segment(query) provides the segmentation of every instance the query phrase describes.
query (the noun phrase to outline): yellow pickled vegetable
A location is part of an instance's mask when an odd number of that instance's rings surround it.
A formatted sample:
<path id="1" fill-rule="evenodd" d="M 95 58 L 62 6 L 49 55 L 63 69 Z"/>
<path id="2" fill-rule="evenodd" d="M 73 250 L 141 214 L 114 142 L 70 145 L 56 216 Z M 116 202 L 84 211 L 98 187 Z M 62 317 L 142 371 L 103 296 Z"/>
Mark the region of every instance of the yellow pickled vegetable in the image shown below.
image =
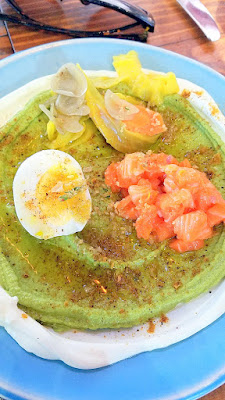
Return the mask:
<path id="1" fill-rule="evenodd" d="M 129 95 L 137 97 L 144 101 L 148 102 L 152 105 L 158 105 L 163 102 L 164 96 L 171 94 L 179 93 L 179 87 L 174 73 L 170 72 L 166 74 L 161 74 L 153 73 L 147 74 L 142 71 L 141 66 L 137 53 L 135 51 L 131 51 L 124 55 L 115 56 L 113 64 L 119 77 L 125 79 L 127 85 L 125 90 Z"/>
<path id="2" fill-rule="evenodd" d="M 118 120 L 112 117 L 106 109 L 105 102 L 103 97 L 95 87 L 92 81 L 87 76 L 88 88 L 86 94 L 86 98 L 87 104 L 90 110 L 90 115 L 94 123 L 110 145 L 117 150 L 121 152 L 127 153 L 144 150 L 148 150 L 152 144 L 157 140 L 161 133 L 156 134 L 149 132 L 149 134 L 138 132 L 138 128 L 134 131 L 130 131 L 126 126 L 131 121 L 124 121 Z M 134 121 L 139 119 L 138 118 L 139 113 L 135 114 Z M 137 106 L 145 110 L 147 110 L 142 106 Z M 161 132 L 166 129 L 164 125 Z M 152 111 L 153 115 L 155 113 Z"/>
<path id="3" fill-rule="evenodd" d="M 126 54 L 119 55 L 113 57 L 113 65 L 119 77 L 123 78 L 124 77 L 128 77 L 130 81 L 131 80 L 135 79 L 138 75 L 138 74 L 142 72 L 142 68 L 136 51 L 131 50 L 133 51 L 130 51 Z"/>
<path id="4" fill-rule="evenodd" d="M 131 91 L 133 95 L 140 98 L 145 101 L 149 102 L 152 105 L 158 105 L 163 102 L 163 100 L 166 95 L 173 94 L 177 93 L 179 91 L 179 87 L 177 83 L 175 75 L 171 72 L 164 75 L 159 74 L 155 74 L 147 75 L 141 72 L 133 83 Z"/>
<path id="5" fill-rule="evenodd" d="M 80 122 L 83 127 L 83 128 L 80 132 L 76 133 L 67 132 L 63 135 L 57 132 L 55 128 L 54 132 L 54 136 L 55 135 L 51 140 L 49 136 L 49 131 L 51 135 L 50 129 L 54 129 L 53 127 L 54 123 L 49 124 L 50 120 L 47 125 L 47 129 L 48 137 L 50 141 L 45 145 L 50 149 L 54 149 L 67 150 L 73 147 L 75 147 L 81 144 L 86 142 L 92 137 L 93 137 L 97 130 L 96 126 L 94 124 L 90 118 L 86 117 L 82 117 Z M 50 125 L 49 129 L 48 125 Z"/>
<path id="6" fill-rule="evenodd" d="M 51 141 L 53 141 L 56 137 L 57 136 L 56 127 L 54 123 L 50 120 L 49 121 L 47 124 L 47 129 L 48 139 Z"/>
<path id="7" fill-rule="evenodd" d="M 95 125 L 90 118 L 85 122 L 85 126 L 86 125 L 84 133 L 69 146 L 66 148 L 68 149 L 74 146 L 77 146 L 83 143 L 85 143 L 89 141 L 97 132 L 97 129 Z"/>
<path id="8" fill-rule="evenodd" d="M 83 122 L 83 128 L 80 132 L 76 133 L 66 132 L 64 135 L 60 134 L 57 135 L 56 139 L 55 139 L 46 145 L 50 149 L 58 149 L 62 150 L 66 148 L 66 146 L 70 143 L 74 143 L 77 139 L 81 137 L 85 130 L 85 125 Z"/>
<path id="9" fill-rule="evenodd" d="M 120 98 L 129 102 L 134 105 L 144 105 L 145 103 L 141 100 L 138 98 L 132 97 L 134 96 L 125 95 L 121 93 L 116 93 L 116 95 Z"/>
<path id="10" fill-rule="evenodd" d="M 101 89 L 108 89 L 116 85 L 117 85 L 123 81 L 125 79 L 122 77 L 91 77 L 91 79 L 94 84 L 96 88 Z"/>
<path id="11" fill-rule="evenodd" d="M 141 72 L 141 64 L 135 51 L 131 51 L 125 55 L 113 56 L 113 64 L 116 71 L 118 75 L 117 77 L 91 77 L 91 79 L 97 89 L 108 89 L 114 87 L 127 80 L 135 79 L 137 75 Z"/>

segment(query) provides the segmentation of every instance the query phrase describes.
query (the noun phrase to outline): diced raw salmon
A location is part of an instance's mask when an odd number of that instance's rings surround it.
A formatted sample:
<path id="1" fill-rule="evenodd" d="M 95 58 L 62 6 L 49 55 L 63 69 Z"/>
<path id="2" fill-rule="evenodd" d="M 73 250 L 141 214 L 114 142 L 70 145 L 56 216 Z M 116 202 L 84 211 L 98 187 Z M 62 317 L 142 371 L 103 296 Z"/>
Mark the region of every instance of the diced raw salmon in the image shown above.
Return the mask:
<path id="1" fill-rule="evenodd" d="M 173 164 L 177 165 L 179 164 L 175 157 L 171 156 L 173 155 L 168 155 L 164 153 L 153 153 L 150 151 L 149 150 L 146 154 L 146 156 L 148 159 L 148 164 L 151 165 L 166 165 Z"/>
<path id="2" fill-rule="evenodd" d="M 217 225 L 225 221 L 225 202 L 223 203 L 214 205 L 207 210 L 207 214 L 208 222 L 209 226 L 212 227 L 215 225 Z"/>
<path id="3" fill-rule="evenodd" d="M 134 204 L 131 200 L 130 196 L 128 196 L 126 197 L 120 201 L 115 203 L 114 208 L 115 206 L 115 212 L 116 210 L 117 214 L 121 216 L 122 218 L 135 220 L 138 218 L 139 214 L 138 209 L 137 211 Z"/>
<path id="4" fill-rule="evenodd" d="M 154 179 L 157 183 L 157 187 L 158 186 L 163 182 L 165 178 L 165 174 L 162 167 L 165 166 L 172 164 L 178 164 L 178 162 L 173 156 L 162 153 L 157 154 L 148 152 L 146 155 L 147 159 L 147 165 L 145 170 L 144 177 L 145 177 L 150 180 L 150 181 L 153 185 L 153 181 Z"/>
<path id="5" fill-rule="evenodd" d="M 164 189 L 163 188 L 163 180 L 162 180 L 158 178 L 155 178 L 151 179 L 151 181 L 152 189 L 157 190 L 158 190 L 159 193 L 163 193 Z"/>
<path id="6" fill-rule="evenodd" d="M 158 195 L 158 192 L 152 189 L 150 185 L 131 185 L 128 189 L 129 194 L 133 203 L 137 206 L 138 205 L 144 205 L 145 203 L 149 204 L 153 204 L 155 201 Z"/>
<path id="7" fill-rule="evenodd" d="M 131 185 L 137 184 L 137 183 L 144 173 L 145 171 L 145 157 L 144 153 L 138 152 L 137 153 L 127 154 L 123 160 L 119 163 L 117 170 L 117 180 L 119 187 L 123 188 L 127 188 Z"/>
<path id="8" fill-rule="evenodd" d="M 123 197 L 127 197 L 129 194 L 128 189 L 126 188 L 121 188 L 120 191 Z"/>
<path id="9" fill-rule="evenodd" d="M 204 240 L 213 236 L 213 226 L 225 221 L 225 201 L 220 193 L 208 179 L 205 173 L 191 167 L 190 163 L 186 158 L 179 163 L 173 156 L 162 153 L 156 155 L 149 150 L 146 154 L 140 153 L 127 154 L 120 163 L 114 163 L 106 169 L 105 182 L 116 192 L 120 191 L 125 198 L 115 204 L 115 210 L 121 217 L 134 220 L 137 236 L 151 242 L 161 241 L 177 236 L 170 244 L 170 247 L 179 252 L 192 251 L 203 247 Z"/>
<path id="10" fill-rule="evenodd" d="M 189 189 L 191 193 L 194 194 L 198 191 L 200 187 L 204 186 L 207 182 L 209 182 L 205 174 L 195 169 L 191 168 L 183 167 L 179 167 L 173 164 L 171 165 L 165 166 L 163 169 L 167 177 L 169 176 L 180 189 L 183 188 Z"/>
<path id="11" fill-rule="evenodd" d="M 159 218 L 157 215 L 157 210 L 155 206 L 146 204 L 142 211 L 141 215 L 137 218 L 135 225 L 136 230 L 138 238 L 142 238 L 146 240 L 148 240 L 150 236 L 154 229 L 156 222 Z"/>
<path id="12" fill-rule="evenodd" d="M 174 227 L 174 232 L 177 236 L 177 238 L 188 242 L 192 242 L 199 239 L 204 239 L 209 238 L 212 233 L 211 229 L 208 225 L 207 216 L 205 212 L 200 210 L 197 210 L 183 215 L 176 218 L 173 223 Z"/>
<path id="13" fill-rule="evenodd" d="M 166 193 L 170 193 L 180 189 L 179 188 L 177 184 L 176 184 L 173 178 L 174 177 L 168 176 L 166 176 L 164 180 L 164 189 Z"/>
<path id="14" fill-rule="evenodd" d="M 199 234 L 198 237 L 198 239 L 202 239 L 202 240 L 211 238 L 213 235 L 213 231 L 211 227 L 208 226 L 203 229 L 202 230 Z"/>
<path id="15" fill-rule="evenodd" d="M 157 235 L 157 238 L 159 242 L 163 241 L 170 238 L 174 236 L 174 228 L 172 224 L 168 222 L 166 223 L 162 218 L 162 221 L 158 222 L 159 223 L 155 225 L 155 228 L 154 228 Z"/>
<path id="16" fill-rule="evenodd" d="M 126 129 L 132 132 L 135 132 L 150 136 L 152 136 L 163 132 L 167 129 L 165 125 L 162 117 L 159 113 L 149 109 L 142 106 L 136 105 L 136 106 L 139 110 L 139 112 L 132 115 L 132 118 L 128 120 L 124 120 L 123 122 L 126 126 Z"/>
<path id="17" fill-rule="evenodd" d="M 111 163 L 107 168 L 105 172 L 105 181 L 106 185 L 110 186 L 113 193 L 114 192 L 119 192 L 120 190 L 120 188 L 118 184 L 118 179 L 117 170 L 119 163 Z"/>
<path id="18" fill-rule="evenodd" d="M 150 180 L 145 178 L 141 178 L 138 182 L 138 185 L 150 185 L 150 187 L 154 190 L 158 191 L 160 194 L 162 191 L 162 184 L 163 184 L 162 180 L 161 180 L 157 178 L 151 178 L 151 183 Z"/>
<path id="19" fill-rule="evenodd" d="M 221 194 L 219 192 L 212 183 L 208 181 L 203 186 L 198 189 L 194 195 L 195 205 L 196 203 L 196 208 L 201 210 L 206 211 L 212 206 L 218 203 L 222 203 L 224 201 Z"/>
<path id="20" fill-rule="evenodd" d="M 144 172 L 143 177 L 147 179 L 152 183 L 153 180 L 158 180 L 159 183 L 163 182 L 164 178 L 164 174 L 161 170 L 161 168 L 157 165 L 148 165 Z"/>
<path id="21" fill-rule="evenodd" d="M 148 179 L 142 178 L 138 181 L 138 183 L 136 184 L 143 186 L 141 185 L 146 186 L 150 186 L 148 187 L 152 188 L 152 185 Z"/>
<path id="22" fill-rule="evenodd" d="M 176 251 L 180 253 L 182 253 L 190 251 L 198 250 L 204 247 L 204 240 L 196 240 L 192 242 L 189 242 L 178 239 L 175 239 L 170 242 L 169 247 Z"/>
<path id="23" fill-rule="evenodd" d="M 186 157 L 184 160 L 179 163 L 179 166 L 182 167 L 192 168 L 192 166 L 190 162 Z"/>
<path id="24" fill-rule="evenodd" d="M 165 222 L 171 222 L 175 220 L 178 216 L 180 216 L 188 209 L 190 210 L 195 208 L 195 205 L 191 194 L 189 190 L 185 189 L 181 189 L 170 193 L 159 195 L 157 202 L 159 216 L 164 218 Z"/>

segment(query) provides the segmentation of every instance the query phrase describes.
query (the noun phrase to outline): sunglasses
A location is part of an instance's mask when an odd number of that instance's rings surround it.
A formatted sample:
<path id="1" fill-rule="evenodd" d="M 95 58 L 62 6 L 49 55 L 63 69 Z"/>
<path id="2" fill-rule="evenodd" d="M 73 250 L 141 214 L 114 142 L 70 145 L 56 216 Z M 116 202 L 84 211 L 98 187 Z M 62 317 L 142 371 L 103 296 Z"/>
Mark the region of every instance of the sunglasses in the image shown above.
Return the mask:
<path id="1" fill-rule="evenodd" d="M 17 24 L 32 28 L 36 30 L 41 30 L 64 34 L 74 37 L 80 38 L 87 37 L 114 37 L 124 39 L 135 40 L 143 42 L 147 42 L 148 33 L 154 31 L 155 22 L 153 16 L 145 10 L 139 7 L 122 0 L 81 0 L 81 4 L 85 5 L 93 4 L 111 9 L 121 13 L 133 19 L 133 23 L 116 28 L 105 30 L 93 31 L 77 30 L 61 28 L 42 23 L 30 17 L 24 13 L 21 7 L 13 0 L 5 0 L 11 6 L 13 10 L 17 12 L 18 16 L 11 15 L 0 12 L 0 20 Z M 144 29 L 141 33 L 124 33 L 124 32 L 138 26 Z"/>

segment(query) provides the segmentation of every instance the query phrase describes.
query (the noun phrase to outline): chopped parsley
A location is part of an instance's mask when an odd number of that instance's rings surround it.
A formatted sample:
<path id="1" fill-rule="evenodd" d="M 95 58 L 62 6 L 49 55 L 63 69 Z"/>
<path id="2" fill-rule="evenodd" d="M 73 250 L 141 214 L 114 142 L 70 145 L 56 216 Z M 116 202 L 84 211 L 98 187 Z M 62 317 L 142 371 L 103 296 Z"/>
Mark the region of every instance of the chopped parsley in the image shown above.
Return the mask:
<path id="1" fill-rule="evenodd" d="M 65 201 L 74 197 L 80 190 L 84 188 L 84 185 L 80 186 L 75 187 L 68 191 L 65 191 L 65 193 L 63 195 L 59 196 L 59 200 L 61 201 Z"/>

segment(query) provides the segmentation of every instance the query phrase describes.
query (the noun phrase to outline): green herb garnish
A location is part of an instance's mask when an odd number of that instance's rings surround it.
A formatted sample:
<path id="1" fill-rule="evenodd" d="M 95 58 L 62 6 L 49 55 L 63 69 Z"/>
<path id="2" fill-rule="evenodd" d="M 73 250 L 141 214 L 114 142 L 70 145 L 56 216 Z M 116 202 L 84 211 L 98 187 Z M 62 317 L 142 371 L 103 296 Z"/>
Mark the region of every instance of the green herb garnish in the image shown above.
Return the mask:
<path id="1" fill-rule="evenodd" d="M 65 191 L 64 195 L 59 196 L 60 201 L 65 201 L 72 198 L 83 188 L 84 188 L 84 185 L 80 186 L 75 187 L 68 191 Z"/>

